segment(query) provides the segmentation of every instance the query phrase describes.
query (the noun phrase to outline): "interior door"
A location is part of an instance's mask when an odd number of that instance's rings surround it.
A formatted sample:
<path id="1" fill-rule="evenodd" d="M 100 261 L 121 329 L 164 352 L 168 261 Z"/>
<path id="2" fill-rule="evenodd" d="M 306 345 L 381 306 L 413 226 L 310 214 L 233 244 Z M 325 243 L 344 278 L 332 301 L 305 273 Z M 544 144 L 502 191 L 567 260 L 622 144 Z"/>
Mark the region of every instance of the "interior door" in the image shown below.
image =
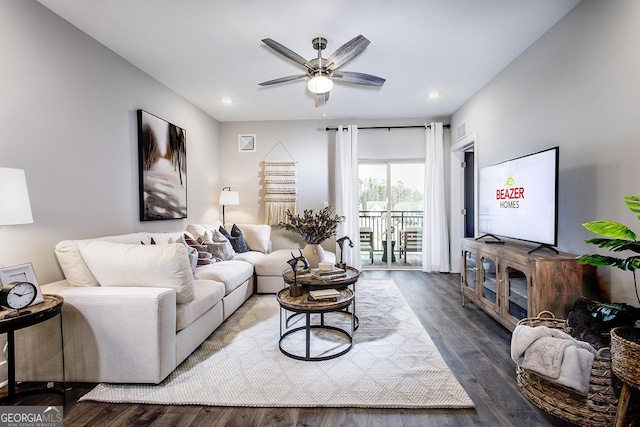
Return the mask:
<path id="1" fill-rule="evenodd" d="M 465 151 L 464 154 L 465 163 L 464 172 L 464 237 L 475 237 L 475 198 L 474 194 L 475 182 L 474 157 L 474 151 Z"/>

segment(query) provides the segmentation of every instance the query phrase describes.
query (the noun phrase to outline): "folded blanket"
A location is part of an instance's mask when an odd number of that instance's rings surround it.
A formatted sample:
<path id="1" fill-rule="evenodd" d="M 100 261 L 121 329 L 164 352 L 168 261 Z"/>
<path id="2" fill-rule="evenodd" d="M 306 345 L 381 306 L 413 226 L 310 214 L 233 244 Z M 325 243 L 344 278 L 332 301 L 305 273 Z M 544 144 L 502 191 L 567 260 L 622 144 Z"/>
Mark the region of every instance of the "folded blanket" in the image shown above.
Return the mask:
<path id="1" fill-rule="evenodd" d="M 518 325 L 513 332 L 511 347 L 511 356 L 515 363 L 523 368 L 539 374 L 548 380 L 571 388 L 583 394 L 588 393 L 592 365 L 597 351 L 588 343 L 576 340 L 569 335 L 557 329 L 542 326 L 534 327 L 523 325 Z"/>

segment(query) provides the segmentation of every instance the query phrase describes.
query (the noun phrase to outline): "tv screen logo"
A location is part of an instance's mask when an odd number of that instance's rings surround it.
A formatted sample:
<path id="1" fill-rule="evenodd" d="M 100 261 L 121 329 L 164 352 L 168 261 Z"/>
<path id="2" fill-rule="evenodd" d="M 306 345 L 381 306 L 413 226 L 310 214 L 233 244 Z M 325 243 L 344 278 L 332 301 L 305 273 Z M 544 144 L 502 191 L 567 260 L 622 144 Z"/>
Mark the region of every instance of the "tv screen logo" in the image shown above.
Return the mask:
<path id="1" fill-rule="evenodd" d="M 525 199 L 525 187 L 512 187 L 516 184 L 512 177 L 509 177 L 506 182 L 505 185 L 506 188 L 500 188 L 496 189 L 496 198 L 499 202 L 500 208 L 505 209 L 519 209 L 519 199 Z"/>

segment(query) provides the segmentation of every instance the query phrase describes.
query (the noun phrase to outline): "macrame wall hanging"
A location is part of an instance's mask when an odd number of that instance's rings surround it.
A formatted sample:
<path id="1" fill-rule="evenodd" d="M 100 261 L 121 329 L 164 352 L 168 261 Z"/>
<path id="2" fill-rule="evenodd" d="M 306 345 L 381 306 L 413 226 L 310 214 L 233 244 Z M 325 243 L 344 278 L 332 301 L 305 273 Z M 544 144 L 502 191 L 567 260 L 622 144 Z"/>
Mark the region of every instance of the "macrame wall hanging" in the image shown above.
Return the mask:
<path id="1" fill-rule="evenodd" d="M 270 225 L 276 225 L 282 222 L 287 222 L 286 212 L 288 210 L 296 214 L 297 191 L 296 184 L 296 168 L 297 162 L 291 155 L 283 144 L 279 141 L 270 151 L 263 161 L 263 183 L 265 207 L 266 219 L 266 223 Z"/>

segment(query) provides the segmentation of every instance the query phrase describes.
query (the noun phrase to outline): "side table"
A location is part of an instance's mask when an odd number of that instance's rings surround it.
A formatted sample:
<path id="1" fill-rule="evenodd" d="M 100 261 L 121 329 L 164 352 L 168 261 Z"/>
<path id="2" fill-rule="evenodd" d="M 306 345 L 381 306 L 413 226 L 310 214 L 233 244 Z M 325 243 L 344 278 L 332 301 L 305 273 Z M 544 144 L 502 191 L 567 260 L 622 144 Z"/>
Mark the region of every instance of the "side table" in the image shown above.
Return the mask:
<path id="1" fill-rule="evenodd" d="M 45 393 L 54 393 L 62 396 L 63 400 L 63 406 L 66 406 L 65 387 L 63 334 L 61 309 L 63 305 L 63 297 L 55 295 L 44 295 L 44 302 L 30 306 L 26 310 L 30 311 L 29 313 L 20 315 L 15 317 L 6 318 L 5 316 L 12 311 L 6 310 L 0 311 L 0 333 L 6 333 L 8 346 L 7 362 L 8 372 L 8 394 L 0 399 L 0 403 L 4 403 L 26 395 Z M 41 323 L 54 317 L 59 315 L 62 353 L 62 390 L 52 388 L 32 389 L 16 392 L 15 365 L 15 331 Z"/>
<path id="2" fill-rule="evenodd" d="M 298 360 L 311 361 L 321 361 L 336 358 L 346 353 L 352 348 L 354 327 L 353 312 L 351 312 L 350 327 L 349 332 L 339 327 L 325 324 L 325 314 L 342 310 L 349 307 L 354 302 L 354 292 L 348 288 L 340 291 L 340 296 L 335 301 L 309 300 L 309 292 L 303 292 L 301 296 L 294 297 L 290 296 L 289 288 L 284 288 L 275 296 L 280 306 L 280 334 L 279 347 L 281 352 L 287 356 Z M 347 339 L 345 343 L 346 347 L 341 350 L 322 355 L 313 356 L 311 350 L 311 329 L 321 329 L 333 331 Z M 304 355 L 294 353 L 283 348 L 283 342 L 286 338 L 299 331 L 305 331 L 305 350 Z M 287 330 L 287 311 L 305 315 L 305 325 L 284 331 L 282 325 L 284 312 L 285 324 Z M 311 324 L 311 314 L 320 314 L 320 324 Z"/>

